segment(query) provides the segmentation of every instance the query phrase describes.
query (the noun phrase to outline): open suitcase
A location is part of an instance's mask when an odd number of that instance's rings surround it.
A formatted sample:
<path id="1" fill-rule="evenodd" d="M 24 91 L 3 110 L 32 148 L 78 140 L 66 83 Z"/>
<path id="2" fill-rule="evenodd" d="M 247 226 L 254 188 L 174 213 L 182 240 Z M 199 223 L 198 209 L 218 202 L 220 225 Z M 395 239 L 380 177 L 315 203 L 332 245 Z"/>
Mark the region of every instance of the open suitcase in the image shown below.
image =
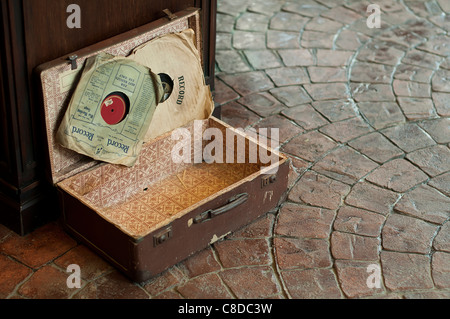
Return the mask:
<path id="1" fill-rule="evenodd" d="M 73 90 L 71 84 L 78 73 L 72 70 L 74 61 L 66 56 L 42 65 L 37 69 L 41 80 L 48 147 L 49 177 L 59 192 L 63 223 L 67 231 L 105 258 L 136 283 L 145 281 L 276 207 L 286 191 L 289 167 L 287 158 L 276 152 L 276 163 L 263 164 L 258 155 L 255 162 L 251 151 L 261 154 L 260 147 L 269 154 L 274 152 L 214 117 L 189 123 L 185 127 L 191 134 L 191 148 L 193 156 L 197 147 L 204 148 L 208 143 L 201 137 L 206 128 L 216 128 L 223 132 L 223 137 L 233 138 L 230 144 L 224 140 L 223 155 L 232 152 L 233 163 L 173 163 L 171 152 L 177 142 L 172 140 L 171 131 L 144 144 L 137 163 L 131 167 L 100 162 L 64 148 L 55 141 L 55 135 L 68 104 Z M 191 28 L 195 31 L 197 48 L 201 53 L 200 13 L 198 9 L 190 8 L 175 14 L 176 18 L 164 18 L 76 52 L 78 69 L 86 59 L 103 51 L 115 55 L 126 56 L 136 47 L 158 36 Z M 244 162 L 239 161 L 239 140 L 244 141 L 245 151 Z"/>

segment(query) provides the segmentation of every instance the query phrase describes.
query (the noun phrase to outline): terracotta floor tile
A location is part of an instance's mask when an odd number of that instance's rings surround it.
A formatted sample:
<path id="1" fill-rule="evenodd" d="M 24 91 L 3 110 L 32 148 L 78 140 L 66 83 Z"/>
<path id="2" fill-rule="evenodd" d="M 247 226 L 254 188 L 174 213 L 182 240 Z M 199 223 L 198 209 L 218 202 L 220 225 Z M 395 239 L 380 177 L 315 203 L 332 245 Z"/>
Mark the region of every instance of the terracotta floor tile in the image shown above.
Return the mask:
<path id="1" fill-rule="evenodd" d="M 270 21 L 269 28 L 273 30 L 293 31 L 297 31 L 303 28 L 305 24 L 309 21 L 309 19 L 300 15 L 288 12 L 283 12 L 283 11 L 275 14 Z"/>
<path id="2" fill-rule="evenodd" d="M 380 234 L 385 222 L 386 218 L 382 215 L 362 209 L 354 207 L 348 206 L 344 206 L 339 209 L 335 222 L 334 220 L 333 228 L 338 231 L 360 235 L 372 237 L 378 237 Z"/>
<path id="3" fill-rule="evenodd" d="M 303 32 L 301 42 L 301 46 L 304 48 L 318 48 L 331 49 L 333 46 L 334 34 L 329 34 L 329 33 L 307 30 Z"/>
<path id="4" fill-rule="evenodd" d="M 13 232 L 10 229 L 3 225 L 0 225 L 0 243 L 5 239 L 7 239 L 5 238 Z"/>
<path id="5" fill-rule="evenodd" d="M 375 102 L 379 102 L 384 101 L 391 102 L 395 102 L 396 98 L 393 92 L 393 90 L 390 84 L 376 83 L 350 83 L 350 91 L 351 95 L 356 102 L 368 102 L 366 101 Z"/>
<path id="6" fill-rule="evenodd" d="M 292 2 L 288 2 L 283 5 L 282 9 L 286 11 L 291 12 L 297 13 L 308 17 L 314 17 L 318 16 L 323 12 L 327 11 L 328 9 L 327 7 L 319 3 L 311 1 L 310 1 L 306 3 Z"/>
<path id="7" fill-rule="evenodd" d="M 310 81 L 308 75 L 305 68 L 299 67 L 285 67 L 281 68 L 275 68 L 266 70 L 266 73 L 278 87 L 283 86 L 290 86 L 309 83 Z"/>
<path id="8" fill-rule="evenodd" d="M 398 194 L 394 192 L 372 185 L 366 182 L 360 182 L 353 187 L 350 193 L 347 197 L 345 201 L 347 204 L 379 213 L 386 216 L 389 213 L 392 206 L 396 202 L 398 198 Z"/>
<path id="9" fill-rule="evenodd" d="M 338 122 L 334 122 L 323 127 L 319 129 L 320 132 L 325 134 L 329 136 L 335 140 L 339 142 L 344 143 L 373 131 L 373 129 L 359 117 L 355 117 Z"/>
<path id="10" fill-rule="evenodd" d="M 197 253 L 190 258 L 182 262 L 178 267 L 189 277 L 195 277 L 207 273 L 217 271 L 221 269 L 221 267 L 219 263 L 216 259 L 212 250 L 213 249 L 209 247 Z"/>
<path id="11" fill-rule="evenodd" d="M 349 192 L 351 190 L 350 186 L 324 176 L 316 174 L 315 172 L 307 172 L 302 177 L 294 188 L 290 192 L 288 198 L 290 200 L 328 209 L 336 209 L 340 206 L 343 199 Z"/>
<path id="12" fill-rule="evenodd" d="M 433 242 L 433 247 L 437 250 L 441 251 L 450 252 L 450 224 L 446 222 L 441 228 L 438 233 Z"/>
<path id="13" fill-rule="evenodd" d="M 250 111 L 240 104 L 236 102 L 230 102 L 222 106 L 222 120 L 232 126 L 236 128 L 245 128 L 255 123 L 260 119 L 257 115 Z"/>
<path id="14" fill-rule="evenodd" d="M 450 150 L 448 147 L 441 145 L 438 145 L 418 150 L 408 154 L 406 158 L 411 161 L 418 166 L 424 171 L 430 175 L 433 176 L 439 175 L 450 170 Z"/>
<path id="15" fill-rule="evenodd" d="M 437 142 L 442 144 L 450 142 L 450 118 L 440 118 L 442 119 L 428 120 L 424 121 L 418 124 Z"/>
<path id="16" fill-rule="evenodd" d="M 232 240 L 226 240 L 216 243 L 214 246 L 218 253 L 218 256 L 222 265 L 227 268 L 231 267 L 235 267 L 243 265 L 249 266 L 252 265 L 265 265 L 270 264 L 271 260 L 269 248 L 267 241 L 264 239 L 246 239 L 238 240 L 234 239 Z"/>
<path id="17" fill-rule="evenodd" d="M 344 99 L 340 100 L 316 101 L 310 104 L 325 117 L 329 120 L 333 122 L 344 120 L 351 118 L 356 116 L 354 106 L 353 108 L 354 103 L 349 100 Z"/>
<path id="18" fill-rule="evenodd" d="M 280 144 L 281 144 L 295 136 L 300 134 L 305 131 L 300 127 L 294 124 L 286 118 L 279 115 L 274 115 L 264 119 L 257 124 L 253 127 L 257 133 L 268 137 L 273 140 L 275 139 Z M 274 134 L 273 131 L 278 130 L 278 133 Z M 279 138 L 274 138 L 277 134 Z M 267 131 L 262 131 L 263 128 Z M 270 147 L 274 148 L 273 146 Z"/>
<path id="19" fill-rule="evenodd" d="M 377 238 L 362 236 L 335 231 L 332 234 L 330 242 L 331 246 L 331 251 L 332 255 L 335 259 L 344 260 L 374 261 L 378 260 L 378 255 L 379 239 Z"/>
<path id="20" fill-rule="evenodd" d="M 361 82 L 366 83 L 364 82 L 375 83 L 390 83 L 390 79 L 394 69 L 392 66 L 390 66 L 374 63 L 360 62 L 356 62 L 353 66 L 351 76 L 351 80 L 355 82 Z"/>
<path id="21" fill-rule="evenodd" d="M 275 98 L 285 105 L 289 107 L 296 106 L 302 104 L 309 103 L 312 101 L 310 97 L 303 87 L 299 86 L 286 86 L 288 87 L 275 88 L 269 91 Z"/>
<path id="22" fill-rule="evenodd" d="M 325 125 L 329 123 L 322 115 L 314 110 L 310 104 L 304 104 L 299 106 L 298 106 L 287 109 L 282 112 L 283 115 L 294 121 L 299 125 L 306 130 L 316 129 L 317 128 Z"/>
<path id="23" fill-rule="evenodd" d="M 427 185 L 421 185 L 405 195 L 401 199 L 395 206 L 395 210 L 401 213 L 420 218 L 427 221 L 440 224 L 447 220 L 450 213 L 450 198 L 437 191 L 437 190 Z"/>
<path id="24" fill-rule="evenodd" d="M 435 111 L 433 107 L 432 101 L 430 98 L 408 97 L 399 97 L 398 99 L 400 107 L 401 107 L 407 119 L 412 120 L 425 119 L 435 117 Z"/>
<path id="25" fill-rule="evenodd" d="M 219 80 L 216 80 L 215 83 L 216 92 L 214 97 L 214 101 L 220 105 L 226 104 L 226 103 L 234 100 L 240 97 L 239 96 L 234 90 L 233 90 L 229 87 L 223 82 Z"/>
<path id="26" fill-rule="evenodd" d="M 51 223 L 36 230 L 32 233 L 23 237 L 13 234 L 6 239 L 0 246 L 0 251 L 17 259 L 32 268 L 37 268 L 58 257 L 72 248 L 76 246 L 76 242 L 70 237 L 55 223 Z"/>
<path id="27" fill-rule="evenodd" d="M 347 85 L 343 83 L 315 83 L 311 84 L 305 84 L 304 87 L 307 91 L 310 96 L 316 101 L 325 100 L 342 99 L 348 97 L 348 93 Z"/>
<path id="28" fill-rule="evenodd" d="M 131 282 L 125 277 L 117 271 L 115 271 L 99 278 L 95 281 L 95 285 L 92 289 L 90 298 L 99 299 L 148 299 L 149 295 L 141 287 L 136 284 Z"/>
<path id="29" fill-rule="evenodd" d="M 321 239 L 328 239 L 331 232 L 333 222 L 335 215 L 335 211 L 323 208 L 300 205 L 292 203 L 286 203 L 280 210 L 275 230 L 275 234 L 281 236 Z"/>
<path id="30" fill-rule="evenodd" d="M 359 19 L 363 17 L 362 16 L 353 11 L 346 8 L 339 6 L 337 6 L 322 14 L 322 16 L 327 17 L 334 20 L 339 22 L 348 24 L 354 22 Z"/>
<path id="31" fill-rule="evenodd" d="M 300 48 L 299 40 L 299 36 L 298 32 L 290 32 L 274 30 L 267 30 L 267 47 L 270 49 L 295 49 Z"/>
<path id="32" fill-rule="evenodd" d="M 403 159 L 395 159 L 384 164 L 367 176 L 365 179 L 380 186 L 388 188 L 397 192 L 404 192 L 416 185 L 427 180 L 428 176 L 409 162 Z"/>
<path id="33" fill-rule="evenodd" d="M 450 116 L 450 106 L 448 102 L 448 100 L 450 97 L 450 93 L 446 93 L 434 92 L 432 94 L 432 98 L 439 116 Z"/>
<path id="34" fill-rule="evenodd" d="M 409 254 L 393 252 L 383 251 L 381 255 L 382 272 L 384 276 L 384 283 L 389 290 L 396 291 L 418 289 L 428 289 L 433 287 L 430 270 L 430 259 L 428 256 L 416 254 Z"/>
<path id="35" fill-rule="evenodd" d="M 208 275 L 197 277 L 188 282 L 184 285 L 176 289 L 183 297 L 190 299 L 226 299 L 231 298 L 230 294 L 219 278 L 217 274 L 208 274 Z"/>
<path id="36" fill-rule="evenodd" d="M 438 176 L 431 179 L 428 185 L 432 186 L 440 191 L 444 194 L 450 197 L 450 171 L 446 173 Z"/>
<path id="37" fill-rule="evenodd" d="M 311 131 L 313 132 L 306 133 L 292 139 L 287 144 L 282 147 L 282 151 L 295 155 L 305 160 L 310 161 L 316 161 L 327 152 L 339 145 L 337 144 L 329 138 L 322 134 L 316 131 Z"/>
<path id="38" fill-rule="evenodd" d="M 267 266 L 260 267 L 236 269 L 227 269 L 220 273 L 221 278 L 233 292 L 236 297 L 240 299 L 267 298 L 275 295 L 281 292 L 281 289 L 274 272 L 272 268 Z"/>
<path id="39" fill-rule="evenodd" d="M 339 35 L 335 42 L 336 46 L 341 49 L 350 50 L 356 50 L 366 42 L 369 38 L 369 37 L 361 33 L 352 30 L 346 29 L 347 30 L 342 30 Z"/>
<path id="40" fill-rule="evenodd" d="M 384 249 L 401 252 L 405 252 L 425 254 L 429 254 L 431 251 L 431 246 L 432 240 L 437 230 L 437 226 L 428 223 L 419 219 L 398 214 L 392 214 L 387 218 L 385 226 L 383 227 L 382 238 L 382 244 Z"/>
<path id="41" fill-rule="evenodd" d="M 229 73 L 246 72 L 251 71 L 251 69 L 246 63 L 241 55 L 237 51 L 231 50 L 222 50 L 217 53 L 216 58 L 216 62 L 221 71 Z"/>
<path id="42" fill-rule="evenodd" d="M 431 77 L 434 73 L 433 70 L 428 69 L 417 66 L 406 64 L 402 64 L 397 67 L 393 78 L 398 79 L 405 80 L 423 83 L 430 83 L 431 81 Z"/>
<path id="43" fill-rule="evenodd" d="M 274 244 L 276 251 L 275 256 L 278 264 L 281 270 L 294 269 L 299 269 L 322 268 L 331 267 L 332 263 L 330 256 L 328 252 L 329 248 L 329 244 L 326 240 L 316 239 L 283 238 L 274 238 Z"/>
<path id="44" fill-rule="evenodd" d="M 229 74 L 219 75 L 222 80 L 240 94 L 244 96 L 253 93 L 267 90 L 273 88 L 274 86 L 273 84 L 264 72 L 254 71 L 256 72 L 249 72 L 241 73 L 234 75 L 227 75 Z"/>
<path id="45" fill-rule="evenodd" d="M 433 255 L 432 266 L 432 273 L 433 279 L 437 287 L 442 288 L 450 288 L 450 272 L 448 266 L 450 263 L 450 254 L 442 252 L 437 252 Z"/>
<path id="46" fill-rule="evenodd" d="M 357 152 L 348 146 L 341 147 L 331 152 L 326 156 L 315 164 L 312 169 L 321 174 L 348 184 L 353 184 L 374 169 L 378 167 L 378 164 Z"/>
<path id="47" fill-rule="evenodd" d="M 400 108 L 397 103 L 391 102 L 362 102 L 358 104 L 359 110 L 367 119 L 370 125 L 371 125 L 376 129 L 380 129 L 397 124 L 405 122 L 405 118 Z"/>
<path id="48" fill-rule="evenodd" d="M 237 19 L 235 28 L 238 30 L 251 31 L 257 31 L 262 32 L 266 30 L 270 18 L 264 15 L 251 12 L 246 12 Z"/>
<path id="49" fill-rule="evenodd" d="M 264 49 L 266 45 L 266 37 L 265 33 L 261 32 L 239 31 L 235 31 L 233 34 L 233 48 L 239 50 L 253 50 Z"/>
<path id="50" fill-rule="evenodd" d="M 394 158 L 404 155 L 403 151 L 397 147 L 381 134 L 377 132 L 373 132 L 349 142 L 349 145 L 377 163 L 384 163 Z"/>
<path id="51" fill-rule="evenodd" d="M 385 65 L 396 66 L 405 53 L 402 46 L 395 47 L 395 39 L 389 38 L 387 42 L 385 38 L 381 37 L 379 41 L 374 41 L 366 43 L 362 49 L 357 53 L 357 59 L 360 61 L 367 62 L 380 63 Z M 388 32 L 389 35 L 393 34 L 393 32 Z M 391 42 L 393 40 L 394 44 Z"/>
<path id="52" fill-rule="evenodd" d="M 150 280 L 143 285 L 144 289 L 153 296 L 157 296 L 163 292 L 184 282 L 182 272 L 175 267 L 172 267 L 161 274 Z M 188 272 L 191 270 L 188 263 L 184 268 L 182 264 L 180 268 Z M 195 271 L 191 274 L 197 274 Z"/>
<path id="53" fill-rule="evenodd" d="M 372 295 L 381 293 L 385 290 L 383 286 L 371 288 L 367 284 L 368 270 L 371 265 L 374 265 L 373 262 L 366 262 L 346 260 L 338 260 L 335 264 L 337 272 L 338 279 L 344 293 L 347 297 L 352 298 L 359 298 Z M 376 265 L 380 267 L 377 263 Z"/>
<path id="54" fill-rule="evenodd" d="M 0 270 L 1 268 L 0 277 L 0 298 L 4 299 L 14 292 L 15 288 L 31 274 L 32 270 L 25 266 L 3 255 L 0 255 Z"/>
<path id="55" fill-rule="evenodd" d="M 257 93 L 245 96 L 239 99 L 239 104 L 240 103 L 262 117 L 268 117 L 271 115 L 278 114 L 282 110 L 287 108 L 283 105 L 271 95 L 265 92 L 263 93 Z"/>
<path id="56" fill-rule="evenodd" d="M 337 280 L 331 269 L 310 269 L 306 270 L 286 271 L 282 272 L 282 277 L 286 285 L 288 292 L 293 299 L 338 299 L 342 297 L 342 294 L 338 286 Z"/>
<path id="57" fill-rule="evenodd" d="M 339 29 L 343 27 L 343 24 L 332 20 L 327 18 L 322 17 L 318 16 L 320 17 L 315 17 L 308 22 L 305 26 L 305 30 L 308 30 L 324 32 L 329 33 L 336 34 Z"/>
<path id="58" fill-rule="evenodd" d="M 18 294 L 27 298 L 38 299 L 66 299 L 76 292 L 77 292 L 77 288 L 69 288 L 67 284 L 67 280 L 71 273 L 66 273 L 58 269 L 51 265 L 48 265 L 41 268 L 34 273 L 31 278 L 26 281 L 17 291 Z M 83 285 L 83 281 L 81 281 L 81 285 Z"/>
<path id="59" fill-rule="evenodd" d="M 270 50 L 262 49 L 264 50 L 248 50 L 244 51 L 247 58 L 252 66 L 256 69 L 261 69 L 281 67 L 282 64 L 276 54 Z"/>
<path id="60" fill-rule="evenodd" d="M 434 145 L 435 143 L 432 138 L 421 129 L 417 124 L 411 123 L 406 123 L 406 124 L 393 127 L 386 129 L 381 132 L 399 147 L 406 152 L 411 152 L 424 147 Z"/>
<path id="61" fill-rule="evenodd" d="M 310 66 L 312 67 L 308 67 L 308 72 L 313 83 L 338 82 L 347 82 L 346 72 L 346 68 L 332 67 L 316 67 Z"/>
<path id="62" fill-rule="evenodd" d="M 62 268 L 66 270 L 69 265 L 74 264 L 80 266 L 81 273 L 81 277 L 86 280 L 94 279 L 107 272 L 113 269 L 111 265 L 96 254 L 84 245 L 80 245 L 72 249 L 62 256 L 56 259 L 53 263 Z"/>
<path id="63" fill-rule="evenodd" d="M 248 239 L 257 238 L 266 238 L 272 236 L 272 229 L 275 217 L 270 213 L 261 217 L 250 224 L 245 226 L 226 237 L 230 239 L 245 238 L 250 238 Z"/>
<path id="64" fill-rule="evenodd" d="M 285 65 L 290 67 L 293 66 L 309 66 L 314 64 L 314 58 L 310 50 L 304 49 L 285 49 L 281 50 L 278 50 L 278 53 L 281 57 Z"/>

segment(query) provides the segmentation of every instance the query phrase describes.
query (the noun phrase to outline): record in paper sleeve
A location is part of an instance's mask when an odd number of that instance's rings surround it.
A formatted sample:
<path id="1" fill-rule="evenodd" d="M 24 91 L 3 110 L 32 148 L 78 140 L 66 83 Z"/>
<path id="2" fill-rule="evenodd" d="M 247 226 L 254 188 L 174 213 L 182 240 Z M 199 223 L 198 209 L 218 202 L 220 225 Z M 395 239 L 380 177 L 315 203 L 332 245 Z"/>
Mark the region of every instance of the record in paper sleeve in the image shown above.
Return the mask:
<path id="1" fill-rule="evenodd" d="M 137 62 L 124 57 L 117 57 L 103 52 L 93 57 L 87 59 L 80 81 L 77 86 L 57 133 L 57 141 L 65 147 L 98 160 L 129 166 L 134 165 L 141 149 L 143 141 L 159 101 L 163 98 L 164 91 L 160 78 L 148 68 Z"/>

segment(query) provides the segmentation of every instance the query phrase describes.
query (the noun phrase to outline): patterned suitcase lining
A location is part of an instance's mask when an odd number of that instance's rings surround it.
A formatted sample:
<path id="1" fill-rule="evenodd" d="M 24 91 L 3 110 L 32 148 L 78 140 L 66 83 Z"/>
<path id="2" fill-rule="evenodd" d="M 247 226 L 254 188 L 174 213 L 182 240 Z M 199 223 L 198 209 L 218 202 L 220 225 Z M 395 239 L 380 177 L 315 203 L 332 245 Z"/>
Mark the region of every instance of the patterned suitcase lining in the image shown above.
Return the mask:
<path id="1" fill-rule="evenodd" d="M 139 161 L 131 168 L 117 165 L 103 164 L 67 179 L 58 184 L 64 188 L 69 189 L 77 198 L 81 198 L 105 218 L 133 237 L 141 237 L 165 224 L 178 213 L 186 209 L 257 172 L 261 169 L 261 163 L 225 163 L 176 164 L 172 161 L 171 152 L 177 141 L 173 141 L 170 134 L 166 134 L 161 138 L 144 146 L 140 155 Z M 204 120 L 202 130 L 210 126 L 226 130 L 212 120 Z M 185 127 L 191 132 L 191 156 L 194 151 L 193 125 Z M 246 139 L 246 150 L 251 142 Z M 233 147 L 236 155 L 238 147 Z M 203 141 L 203 146 L 209 142 Z"/>
<path id="2" fill-rule="evenodd" d="M 203 164 L 196 164 L 177 174 L 169 176 L 161 181 L 152 184 L 147 187 L 139 194 L 134 195 L 129 201 L 118 206 L 110 207 L 103 211 L 103 215 L 114 223 L 122 226 L 128 233 L 136 235 L 144 235 L 150 229 L 156 229 L 158 224 L 164 224 L 176 214 L 189 207 L 239 181 L 258 170 L 254 164 L 249 165 L 243 164 Z"/>

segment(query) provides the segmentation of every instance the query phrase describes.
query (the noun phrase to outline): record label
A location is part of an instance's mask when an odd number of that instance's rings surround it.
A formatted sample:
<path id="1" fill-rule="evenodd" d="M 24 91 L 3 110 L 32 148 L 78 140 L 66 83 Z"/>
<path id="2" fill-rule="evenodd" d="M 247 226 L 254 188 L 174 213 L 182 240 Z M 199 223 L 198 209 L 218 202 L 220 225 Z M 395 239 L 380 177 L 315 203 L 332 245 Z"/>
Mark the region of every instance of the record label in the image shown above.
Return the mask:
<path id="1" fill-rule="evenodd" d="M 120 123 L 125 118 L 128 113 L 128 106 L 129 104 L 128 99 L 125 94 L 118 92 L 113 92 L 106 97 L 103 102 L 101 106 L 101 116 L 106 123 L 110 125 L 115 125 Z"/>

